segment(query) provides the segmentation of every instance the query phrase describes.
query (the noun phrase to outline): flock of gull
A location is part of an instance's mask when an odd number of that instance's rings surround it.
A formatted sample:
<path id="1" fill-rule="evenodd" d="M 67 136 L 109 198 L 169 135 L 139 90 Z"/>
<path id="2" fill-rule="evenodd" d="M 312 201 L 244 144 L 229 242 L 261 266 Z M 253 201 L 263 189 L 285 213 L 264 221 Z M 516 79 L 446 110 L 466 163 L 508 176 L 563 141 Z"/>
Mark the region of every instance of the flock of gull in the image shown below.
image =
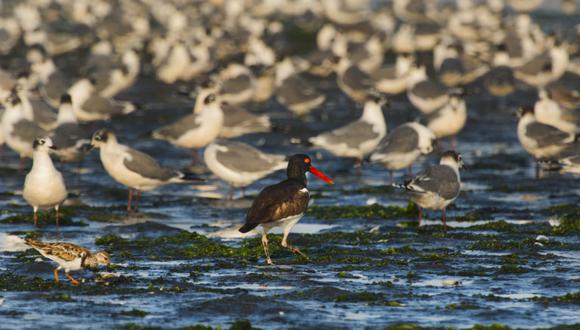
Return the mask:
<path id="1" fill-rule="evenodd" d="M 130 141 L 120 141 L 111 129 L 89 130 L 92 122 L 109 121 L 144 109 L 136 104 L 116 99 L 118 94 L 129 89 L 146 74 L 165 84 L 194 85 L 195 103 L 191 113 L 164 127 L 151 122 L 151 138 L 162 140 L 178 148 L 190 150 L 193 164 L 203 166 L 233 189 L 246 187 L 276 171 L 287 169 L 287 179 L 260 191 L 249 210 L 241 233 L 263 227 L 262 242 L 268 264 L 272 262 L 268 249 L 268 231 L 274 227 L 283 227 L 283 246 L 298 254 L 304 254 L 287 242 L 288 234 L 307 209 L 310 200 L 306 171 L 333 185 L 334 181 L 312 164 L 313 160 L 306 153 L 292 156 L 269 154 L 234 138 L 251 133 L 267 133 L 274 129 L 269 116 L 243 109 L 274 100 L 299 120 L 312 120 L 311 111 L 321 107 L 333 96 L 320 86 L 332 84 L 362 109 L 362 115 L 344 126 L 310 137 L 304 144 L 304 153 L 323 149 L 336 157 L 354 159 L 357 172 L 366 161 L 382 164 L 389 173 L 393 185 L 402 189 L 419 208 L 419 222 L 422 209 L 441 210 L 445 226 L 445 208 L 457 198 L 461 189 L 460 170 L 464 164 L 455 137 L 464 127 L 469 117 L 465 99 L 477 92 L 495 97 L 497 109 L 506 108 L 506 97 L 519 89 L 536 90 L 538 98 L 520 106 L 517 133 L 521 146 L 545 169 L 580 174 L 580 60 L 573 58 L 579 51 L 579 30 L 566 37 L 557 31 L 544 31 L 529 15 L 543 0 L 464 0 L 442 3 L 432 0 L 254 0 L 166 1 L 144 0 L 27 0 L 23 1 L 2 1 L 0 20 L 0 53 L 3 64 L 0 73 L 0 97 L 3 107 L 0 118 L 0 143 L 34 163 L 25 178 L 23 197 L 33 207 L 35 225 L 39 209 L 55 208 L 57 225 L 60 207 L 67 198 L 66 180 L 54 164 L 51 156 L 63 163 L 79 163 L 91 149 L 98 148 L 103 168 L 115 181 L 129 189 L 128 211 L 137 211 L 140 194 L 167 184 L 201 181 L 205 176 L 162 166 L 154 157 L 130 146 Z M 46 243 L 28 239 L 26 243 L 59 264 L 54 275 L 62 268 L 74 284 L 79 284 L 67 272 L 111 262 L 107 252 L 94 253 L 70 243 Z M 388 130 L 383 111 L 392 98 L 406 97 L 408 111 L 419 113 L 419 119 Z M 416 160 L 436 150 L 436 141 L 449 139 L 449 149 L 439 155 L 440 162 L 413 176 L 410 169 Z M 395 185 L 393 171 L 409 170 L 408 180 Z M 314 47 L 303 47 L 308 38 L 295 30 L 312 31 Z M 574 13 L 576 2 L 563 0 L 562 9 Z M 56 63 L 75 63 L 76 71 L 67 70 Z M 16 65 L 3 60 L 18 57 Z"/>

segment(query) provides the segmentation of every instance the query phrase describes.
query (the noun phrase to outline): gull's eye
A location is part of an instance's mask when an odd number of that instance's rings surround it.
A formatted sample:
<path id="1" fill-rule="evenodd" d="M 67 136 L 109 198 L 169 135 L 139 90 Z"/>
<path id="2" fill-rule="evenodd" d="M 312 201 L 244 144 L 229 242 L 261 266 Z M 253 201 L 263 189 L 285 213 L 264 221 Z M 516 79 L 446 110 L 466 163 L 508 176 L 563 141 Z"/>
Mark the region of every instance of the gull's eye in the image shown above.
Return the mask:
<path id="1" fill-rule="evenodd" d="M 40 146 L 41 144 L 42 146 L 45 142 L 45 140 L 41 139 L 39 141 Z"/>

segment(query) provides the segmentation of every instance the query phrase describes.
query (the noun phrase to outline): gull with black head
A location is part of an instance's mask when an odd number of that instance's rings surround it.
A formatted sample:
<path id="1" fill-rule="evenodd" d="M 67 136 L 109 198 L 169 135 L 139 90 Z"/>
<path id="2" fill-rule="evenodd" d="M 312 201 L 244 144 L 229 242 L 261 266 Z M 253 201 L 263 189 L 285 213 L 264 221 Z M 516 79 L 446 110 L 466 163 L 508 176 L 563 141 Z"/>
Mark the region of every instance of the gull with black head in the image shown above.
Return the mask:
<path id="1" fill-rule="evenodd" d="M 446 207 L 458 197 L 461 187 L 461 183 L 459 169 L 463 167 L 463 161 L 461 155 L 454 151 L 447 151 L 442 154 L 441 159 L 439 164 L 430 167 L 415 177 L 406 181 L 401 185 L 396 186 L 405 189 L 408 193 L 410 198 L 419 208 L 418 220 L 420 226 L 422 215 L 422 208 L 433 209 L 442 211 L 442 223 L 446 229 Z"/>

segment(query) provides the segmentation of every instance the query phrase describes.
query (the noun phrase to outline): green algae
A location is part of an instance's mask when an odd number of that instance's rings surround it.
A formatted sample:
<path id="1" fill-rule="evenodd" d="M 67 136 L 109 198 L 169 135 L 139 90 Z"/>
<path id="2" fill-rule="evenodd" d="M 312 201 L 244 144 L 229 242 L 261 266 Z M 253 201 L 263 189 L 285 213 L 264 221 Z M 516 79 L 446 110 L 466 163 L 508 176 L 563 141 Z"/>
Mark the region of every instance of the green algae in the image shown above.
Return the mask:
<path id="1" fill-rule="evenodd" d="M 5 218 L 0 221 L 1 223 L 12 224 L 34 224 L 33 216 L 33 212 L 29 212 L 31 213 L 16 214 Z M 65 208 L 61 209 L 60 213 L 59 226 L 88 226 L 88 224 L 82 221 L 74 221 L 72 218 L 73 212 Z M 56 217 L 55 212 L 51 211 L 42 212 L 42 211 L 38 213 L 38 225 L 56 225 Z"/>
<path id="2" fill-rule="evenodd" d="M 325 206 L 319 206 L 315 205 L 310 207 L 308 211 L 308 215 L 321 219 L 347 219 L 352 218 L 375 219 L 393 219 L 409 217 L 414 217 L 419 213 L 417 208 L 414 204 L 410 203 L 406 207 L 388 206 L 387 207 L 377 204 L 363 206 L 347 205 Z"/>
<path id="3" fill-rule="evenodd" d="M 474 325 L 470 328 L 467 329 L 469 330 L 508 330 L 512 329 L 508 326 L 502 324 L 496 323 L 492 323 L 494 324 L 486 325 L 480 325 L 478 324 Z"/>
<path id="4" fill-rule="evenodd" d="M 580 305 L 580 291 L 575 291 L 577 292 L 571 292 L 561 296 L 547 297 L 535 297 L 529 299 L 532 301 L 537 302 L 545 304 L 554 303 L 560 303 L 575 304 Z"/>
<path id="5" fill-rule="evenodd" d="M 76 301 L 69 295 L 67 294 L 62 294 L 58 295 L 52 296 L 48 298 L 48 301 L 57 302 L 72 302 Z"/>
<path id="6" fill-rule="evenodd" d="M 11 274 L 0 274 L 0 291 L 45 291 L 59 287 L 59 284 L 57 284 L 53 281 L 46 281 L 39 277 L 31 277 L 19 276 Z"/>
<path id="7" fill-rule="evenodd" d="M 468 227 L 469 229 L 474 230 L 492 230 L 502 232 L 517 232 L 521 231 L 521 225 L 517 225 L 509 223 L 504 220 L 500 220 L 498 221 L 494 221 Z"/>
<path id="8" fill-rule="evenodd" d="M 544 213 L 553 216 L 557 216 L 561 220 L 580 220 L 580 204 L 561 204 L 559 205 L 553 205 L 540 211 Z"/>
<path id="9" fill-rule="evenodd" d="M 142 310 L 137 309 L 133 309 L 131 310 L 122 311 L 114 315 L 119 316 L 138 317 L 144 317 L 150 313 L 148 313 Z"/>
<path id="10" fill-rule="evenodd" d="M 565 217 L 561 219 L 559 225 L 555 226 L 551 228 L 551 233 L 555 235 L 567 235 L 580 233 L 580 215 L 576 218 L 571 218 Z"/>
<path id="11" fill-rule="evenodd" d="M 452 303 L 445 306 L 445 309 L 450 310 L 468 310 L 477 309 L 480 307 L 479 306 L 466 302 L 462 302 L 458 303 Z"/>
<path id="12" fill-rule="evenodd" d="M 491 236 L 480 240 L 476 241 L 468 246 L 468 249 L 473 250 L 512 250 L 531 249 L 535 249 L 539 248 L 535 239 L 530 237 L 522 239 L 511 239 L 505 238 L 498 236 Z M 542 242 L 545 246 L 556 247 L 565 247 L 566 244 L 556 241 L 552 240 L 547 242 Z"/>

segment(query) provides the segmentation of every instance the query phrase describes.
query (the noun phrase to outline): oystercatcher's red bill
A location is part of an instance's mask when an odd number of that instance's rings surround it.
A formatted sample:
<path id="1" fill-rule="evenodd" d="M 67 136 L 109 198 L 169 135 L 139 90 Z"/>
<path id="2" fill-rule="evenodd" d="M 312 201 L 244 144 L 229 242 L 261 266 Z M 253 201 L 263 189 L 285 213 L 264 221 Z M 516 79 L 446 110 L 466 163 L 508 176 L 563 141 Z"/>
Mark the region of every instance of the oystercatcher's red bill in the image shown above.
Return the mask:
<path id="1" fill-rule="evenodd" d="M 310 166 L 310 167 L 309 171 L 316 176 L 325 181 L 331 184 L 334 184 L 334 181 L 319 170 L 314 167 L 315 166 Z"/>

